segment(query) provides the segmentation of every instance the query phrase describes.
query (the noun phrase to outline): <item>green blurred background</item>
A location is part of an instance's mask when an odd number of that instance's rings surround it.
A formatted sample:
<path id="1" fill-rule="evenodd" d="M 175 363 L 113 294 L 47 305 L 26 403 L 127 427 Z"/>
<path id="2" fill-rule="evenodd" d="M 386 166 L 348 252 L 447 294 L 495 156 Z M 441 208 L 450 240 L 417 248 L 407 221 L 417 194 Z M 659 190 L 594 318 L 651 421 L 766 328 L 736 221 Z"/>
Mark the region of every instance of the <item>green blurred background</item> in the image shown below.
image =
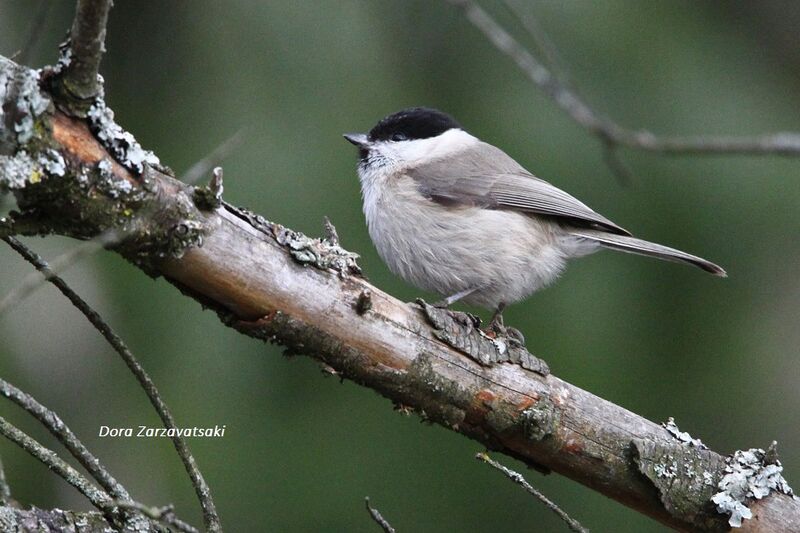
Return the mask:
<path id="1" fill-rule="evenodd" d="M 607 252 L 574 262 L 558 284 L 507 310 L 507 321 L 525 332 L 530 349 L 547 360 L 558 376 L 658 422 L 674 415 L 680 427 L 722 452 L 779 442 L 789 483 L 800 480 L 799 365 L 800 157 L 669 157 L 623 151 L 636 178 L 624 188 L 603 162 L 600 143 L 569 120 L 452 7 L 441 1 L 411 0 L 118 2 L 111 13 L 103 70 L 109 102 L 121 123 L 179 173 L 239 129 L 247 127 L 245 143 L 225 162 L 226 199 L 308 234 L 320 234 L 323 214 L 335 221 L 345 246 L 362 254 L 361 264 L 374 284 L 407 301 L 419 293 L 390 274 L 370 244 L 361 211 L 354 149 L 341 138 L 341 132 L 368 129 L 381 116 L 410 105 L 433 105 L 454 114 L 471 132 L 505 150 L 538 175 L 555 183 L 638 235 L 705 256 L 729 269 L 725 281 L 682 266 Z M 565 527 L 515 485 L 471 458 L 482 446 L 452 432 L 401 415 L 372 391 L 322 375 L 312 359 L 282 357 L 281 350 L 234 333 L 162 280 L 154 281 L 112 254 L 102 253 L 71 269 L 65 277 L 118 329 L 152 374 L 181 425 L 227 425 L 224 439 L 193 439 L 190 444 L 210 484 L 228 531 L 378 531 L 362 507 L 366 495 L 400 531 L 563 531 Z M 520 3 L 537 17 L 559 49 L 578 88 L 597 109 L 628 126 L 682 134 L 748 134 L 799 129 L 800 4 L 792 2 L 588 1 Z M 45 287 L 0 320 L 0 374 L 56 410 L 140 501 L 155 504 L 174 502 L 181 517 L 201 523 L 191 487 L 168 440 L 98 438 L 98 426 L 157 425 L 145 397 L 114 353 L 53 288 Z M 594 531 L 662 531 L 662 526 L 565 478 L 528 471 L 529 480 Z M 86 502 L 69 486 L 5 440 L 0 450 L 16 498 L 42 507 L 87 508 Z M 0 53 L 9 56 L 25 46 L 40 2 L 0 0 Z M 28 62 L 35 67 L 50 63 L 71 21 L 74 1 L 54 1 Z M 13 290 L 31 270 L 7 249 L 0 249 L 0 294 Z M 52 439 L 7 401 L 0 413 L 54 447 Z M 49 258 L 75 246 L 72 240 L 52 238 L 28 241 Z M 528 45 L 532 42 L 501 3 L 483 4 Z M 501 457 L 510 466 L 525 470 L 523 464 Z"/>

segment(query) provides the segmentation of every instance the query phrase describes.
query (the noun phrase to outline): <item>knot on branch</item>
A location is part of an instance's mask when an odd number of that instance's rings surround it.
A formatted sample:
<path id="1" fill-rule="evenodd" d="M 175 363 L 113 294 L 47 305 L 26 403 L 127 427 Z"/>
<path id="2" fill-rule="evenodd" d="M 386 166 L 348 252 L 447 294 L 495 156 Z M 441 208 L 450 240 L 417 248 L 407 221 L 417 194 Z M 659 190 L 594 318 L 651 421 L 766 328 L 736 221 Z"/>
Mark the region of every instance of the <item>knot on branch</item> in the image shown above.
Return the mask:
<path id="1" fill-rule="evenodd" d="M 500 337 L 492 338 L 480 329 L 480 319 L 470 314 L 452 311 L 433 306 L 418 298 L 416 302 L 427 321 L 434 329 L 433 333 L 435 337 L 449 345 L 483 366 L 489 367 L 498 363 L 512 363 L 544 376 L 549 375 L 549 368 L 547 363 L 531 354 L 522 346 L 513 340 Z"/>

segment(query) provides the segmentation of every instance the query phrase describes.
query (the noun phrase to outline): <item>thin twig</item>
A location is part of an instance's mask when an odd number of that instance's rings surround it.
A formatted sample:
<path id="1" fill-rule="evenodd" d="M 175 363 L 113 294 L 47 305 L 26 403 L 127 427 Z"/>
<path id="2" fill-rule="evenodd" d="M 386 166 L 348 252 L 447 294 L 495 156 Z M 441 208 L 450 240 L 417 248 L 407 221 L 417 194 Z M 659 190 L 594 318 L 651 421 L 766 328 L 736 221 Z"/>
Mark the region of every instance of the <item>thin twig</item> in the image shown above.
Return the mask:
<path id="1" fill-rule="evenodd" d="M 146 393 L 166 428 L 177 429 L 175 421 L 152 380 L 121 338 L 117 335 L 101 316 L 67 285 L 65 281 L 56 275 L 42 258 L 13 237 L 3 237 L 2 239 L 46 277 L 48 281 L 57 287 L 103 336 L 121 357 Z M 206 530 L 216 532 L 221 531 L 219 517 L 209 488 L 198 467 L 196 462 L 185 441 L 178 433 L 174 432 L 172 439 L 174 446 L 184 465 L 185 469 L 190 477 L 203 511 Z"/>
<path id="2" fill-rule="evenodd" d="M 370 501 L 369 497 L 365 497 L 365 502 L 366 508 L 374 521 L 382 528 L 385 533 L 395 533 L 395 529 L 391 525 L 381 514 L 378 509 L 374 508 L 370 505 Z"/>
<path id="3" fill-rule="evenodd" d="M 56 413 L 41 404 L 33 397 L 0 378 L 0 395 L 4 396 L 18 405 L 42 423 L 55 438 L 61 442 L 70 453 L 112 497 L 123 500 L 129 500 L 130 496 L 123 486 L 118 482 L 60 418 Z"/>
<path id="4" fill-rule="evenodd" d="M 331 245 L 336 246 L 340 244 L 338 233 L 335 226 L 331 221 L 328 216 L 324 216 L 323 221 L 324 230 L 325 234 L 325 238 Z"/>
<path id="5" fill-rule="evenodd" d="M 40 0 L 36 13 L 30 27 L 27 40 L 17 57 L 17 61 L 21 64 L 28 64 L 41 38 L 44 33 L 43 29 L 46 22 L 51 7 L 54 3 L 50 0 Z"/>
<path id="6" fill-rule="evenodd" d="M 70 35 L 70 46 L 71 54 L 69 63 L 61 74 L 61 86 L 67 94 L 67 98 L 76 100 L 84 113 L 100 93 L 102 88 L 98 79 L 99 67 L 105 49 L 104 44 L 105 40 L 107 19 L 112 4 L 112 0 L 77 0 L 76 11 Z"/>
<path id="7" fill-rule="evenodd" d="M 571 90 L 577 92 L 570 79 L 569 73 L 565 63 L 562 59 L 558 49 L 541 26 L 536 18 L 533 14 L 530 9 L 524 9 L 522 3 L 518 0 L 504 0 L 503 2 L 506 7 L 519 22 L 533 40 L 535 45 L 547 63 L 554 76 L 565 86 L 570 87 Z"/>
<path id="8" fill-rule="evenodd" d="M 514 482 L 520 485 L 529 493 L 541 501 L 547 507 L 561 518 L 571 530 L 580 533 L 587 533 L 590 531 L 584 527 L 576 520 L 572 518 L 556 504 L 530 485 L 522 475 L 506 467 L 490 458 L 486 453 L 478 453 L 475 457 L 479 460 L 484 462 L 503 473 Z"/>
<path id="9" fill-rule="evenodd" d="M 0 434 L 12 441 L 48 467 L 80 492 L 97 508 L 102 511 L 106 511 L 112 500 L 108 494 L 99 488 L 50 450 L 8 422 L 0 416 Z"/>
<path id="10" fill-rule="evenodd" d="M 659 153 L 674 155 L 690 154 L 699 155 L 729 154 L 750 155 L 774 155 L 795 156 L 800 155 L 800 132 L 785 132 L 756 136 L 659 136 L 647 130 L 631 130 L 600 116 L 577 94 L 566 86 L 555 76 L 487 12 L 473 0 L 446 0 L 464 11 L 466 18 L 499 50 L 511 58 L 529 79 L 576 123 L 606 143 Z"/>
<path id="11" fill-rule="evenodd" d="M 174 510 L 172 506 L 160 507 L 151 507 L 138 502 L 128 501 L 113 501 L 110 506 L 122 509 L 136 511 L 153 520 L 162 524 L 176 529 L 179 531 L 187 533 L 199 533 L 197 529 L 189 524 L 177 518 L 174 514 Z"/>
<path id="12" fill-rule="evenodd" d="M 49 265 L 50 270 L 57 275 L 62 273 L 82 259 L 108 246 L 119 243 L 122 239 L 119 235 L 128 235 L 124 231 L 114 228 L 110 228 L 91 240 L 81 243 L 70 250 L 56 257 Z M 10 309 L 15 308 L 47 283 L 47 278 L 43 278 L 37 271 L 26 275 L 20 283 L 0 300 L 0 316 Z"/>
<path id="13" fill-rule="evenodd" d="M 6 478 L 4 466 L 0 458 L 0 506 L 6 506 L 11 500 L 11 490 Z"/>
<path id="14" fill-rule="evenodd" d="M 93 238 L 77 245 L 68 251 L 54 258 L 49 264 L 51 270 L 58 275 L 62 274 L 74 265 L 102 249 L 118 244 L 130 235 L 130 232 L 113 226 Z M 214 148 L 208 155 L 191 166 L 179 179 L 187 184 L 194 184 L 208 174 L 212 169 L 223 161 L 240 146 L 244 138 L 245 128 L 242 128 Z M 32 272 L 24 277 L 21 283 L 4 296 L 0 301 L 0 315 L 10 309 L 14 308 L 45 285 L 47 280 L 42 278 L 37 272 Z M 4 232 L 0 229 L 0 236 L 14 234 L 18 231 L 19 220 L 8 219 L 8 231 Z M 145 208 L 137 216 L 144 217 L 150 214 L 149 210 Z"/>
<path id="15" fill-rule="evenodd" d="M 620 156 L 618 146 L 608 143 L 606 143 L 603 149 L 603 158 L 605 163 L 616 177 L 621 185 L 628 186 L 633 180 L 633 173 L 630 168 Z"/>
<path id="16" fill-rule="evenodd" d="M 519 22 L 533 40 L 536 47 L 553 75 L 560 84 L 576 95 L 581 94 L 571 80 L 566 65 L 560 55 L 558 49 L 541 26 L 530 9 L 525 9 L 519 0 L 503 0 L 504 5 Z M 605 141 L 603 149 L 603 160 L 622 186 L 628 186 L 633 180 L 633 174 L 627 164 L 623 161 L 618 152 L 618 145 L 613 142 Z"/>

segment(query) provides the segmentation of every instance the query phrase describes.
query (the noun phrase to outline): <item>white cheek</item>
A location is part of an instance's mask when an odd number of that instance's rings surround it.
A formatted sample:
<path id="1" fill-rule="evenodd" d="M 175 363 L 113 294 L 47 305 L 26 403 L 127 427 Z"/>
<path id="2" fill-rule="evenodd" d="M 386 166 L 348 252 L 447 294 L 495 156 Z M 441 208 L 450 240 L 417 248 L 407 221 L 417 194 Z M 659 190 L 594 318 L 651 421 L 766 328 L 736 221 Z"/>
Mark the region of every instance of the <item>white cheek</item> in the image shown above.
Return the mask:
<path id="1" fill-rule="evenodd" d="M 481 141 L 461 129 L 452 129 L 438 136 L 431 138 L 396 142 L 388 141 L 377 142 L 374 149 L 378 153 L 383 155 L 386 159 L 399 164 L 408 165 L 417 165 L 435 159 L 439 159 L 453 155 Z"/>

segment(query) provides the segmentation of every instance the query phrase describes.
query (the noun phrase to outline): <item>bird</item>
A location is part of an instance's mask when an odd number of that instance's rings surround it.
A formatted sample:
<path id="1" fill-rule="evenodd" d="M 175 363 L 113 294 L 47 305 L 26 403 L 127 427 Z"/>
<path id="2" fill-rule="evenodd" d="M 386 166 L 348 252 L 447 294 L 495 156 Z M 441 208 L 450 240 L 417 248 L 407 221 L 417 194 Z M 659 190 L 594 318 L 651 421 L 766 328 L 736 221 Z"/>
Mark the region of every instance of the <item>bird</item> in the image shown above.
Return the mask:
<path id="1" fill-rule="evenodd" d="M 358 148 L 358 172 L 368 233 L 383 261 L 393 273 L 417 288 L 438 294 L 444 299 L 436 304 L 446 308 L 458 301 L 494 311 L 489 328 L 499 333 L 507 331 L 501 315 L 506 306 L 524 299 L 555 281 L 564 270 L 568 260 L 608 249 L 689 264 L 719 277 L 726 277 L 725 269 L 707 260 L 676 249 L 633 237 L 630 232 L 555 186 L 535 176 L 500 149 L 468 133 L 452 116 L 433 108 L 415 107 L 395 112 L 380 120 L 368 133 L 346 133 L 343 137 Z"/>

